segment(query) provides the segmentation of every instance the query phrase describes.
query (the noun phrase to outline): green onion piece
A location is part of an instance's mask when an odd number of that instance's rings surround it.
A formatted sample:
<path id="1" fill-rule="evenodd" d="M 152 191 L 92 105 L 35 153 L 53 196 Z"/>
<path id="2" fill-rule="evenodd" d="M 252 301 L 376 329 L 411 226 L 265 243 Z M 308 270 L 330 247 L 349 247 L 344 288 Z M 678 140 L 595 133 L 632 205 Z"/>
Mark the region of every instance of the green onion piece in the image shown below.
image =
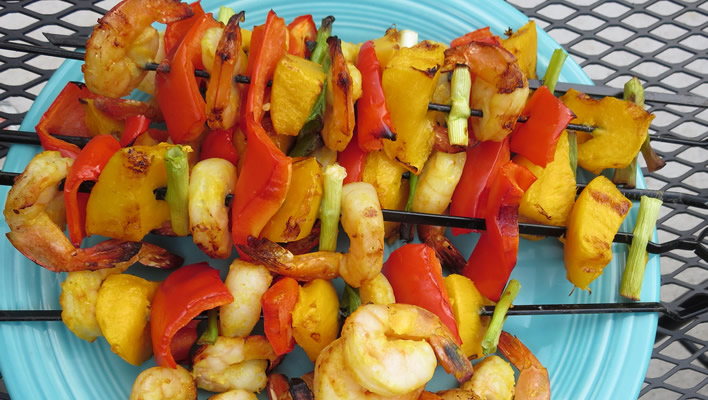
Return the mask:
<path id="1" fill-rule="evenodd" d="M 630 101 L 644 108 L 645 102 L 644 90 L 640 80 L 636 77 L 634 77 L 624 84 L 624 88 L 623 99 L 626 101 Z"/>
<path id="2" fill-rule="evenodd" d="M 361 305 L 361 300 L 359 290 L 345 283 L 345 284 L 340 303 L 340 315 L 342 319 L 346 319 L 350 315 Z"/>
<path id="3" fill-rule="evenodd" d="M 571 170 L 573 171 L 574 177 L 577 177 L 577 169 L 578 161 L 577 154 L 578 150 L 577 143 L 577 132 L 570 130 L 568 130 L 569 152 L 569 158 Z"/>
<path id="4" fill-rule="evenodd" d="M 311 54 L 310 60 L 319 64 L 323 64 L 328 53 L 328 47 L 327 40 L 330 35 L 331 37 L 332 29 L 332 24 L 335 19 L 332 15 L 327 17 L 323 18 L 320 26 L 317 33 L 315 50 L 314 48 Z"/>
<path id="5" fill-rule="evenodd" d="M 649 172 L 654 172 L 659 170 L 665 166 L 666 162 L 655 152 L 651 146 L 650 141 L 650 136 L 648 133 L 644 142 L 641 147 L 641 152 L 645 160 Z"/>
<path id="6" fill-rule="evenodd" d="M 409 179 L 409 196 L 405 207 L 405 211 L 411 211 L 417 186 L 418 180 L 418 176 L 414 174 L 410 174 Z"/>
<path id="7" fill-rule="evenodd" d="M 214 344 L 218 337 L 218 332 L 217 315 L 218 309 L 209 309 L 207 315 L 208 315 L 207 326 L 206 330 L 202 334 L 199 338 L 197 342 L 198 345 L 210 345 Z"/>
<path id="8" fill-rule="evenodd" d="M 406 29 L 399 31 L 399 46 L 402 48 L 409 48 L 417 45 L 419 40 L 419 36 L 417 32 L 411 30 Z"/>
<path id="9" fill-rule="evenodd" d="M 620 295 L 627 298 L 637 301 L 640 299 L 640 293 L 648 256 L 646 249 L 648 243 L 654 231 L 662 203 L 662 199 L 652 198 L 642 195 L 636 224 L 633 231 L 634 236 L 630 248 L 626 266 L 624 270 L 620 287 Z"/>
<path id="10" fill-rule="evenodd" d="M 627 188 L 635 188 L 636 184 L 637 158 L 635 157 L 632 161 L 627 167 L 623 168 L 619 168 L 614 170 L 614 174 L 612 180 L 615 185 L 622 185 Z"/>
<path id="11" fill-rule="evenodd" d="M 224 24 L 228 24 L 229 19 L 234 15 L 237 13 L 231 8 L 223 6 L 220 6 L 217 17 L 217 21 L 221 22 Z"/>
<path id="12" fill-rule="evenodd" d="M 345 168 L 335 163 L 327 167 L 324 172 L 323 187 L 323 196 L 320 209 L 321 229 L 319 243 L 319 250 L 324 251 L 335 251 L 337 244 L 338 228 L 341 206 L 341 201 L 343 181 L 347 174 Z"/>
<path id="13" fill-rule="evenodd" d="M 165 158 L 165 164 L 167 176 L 167 192 L 164 199 L 168 202 L 170 213 L 170 217 L 173 231 L 179 236 L 185 236 L 189 234 L 188 194 L 189 178 L 189 167 L 187 159 L 187 153 L 183 150 L 181 146 L 172 146 L 167 150 Z"/>
<path id="14" fill-rule="evenodd" d="M 324 115 L 326 104 L 327 79 L 323 83 L 321 92 L 316 99 L 308 116 L 303 126 L 298 134 L 295 145 L 289 154 L 292 157 L 303 157 L 308 155 L 323 144 L 320 133 L 324 125 Z M 323 68 L 326 73 L 329 68 L 330 60 L 328 56 L 324 60 Z"/>
<path id="15" fill-rule="evenodd" d="M 544 77 L 544 84 L 549 90 L 552 94 L 555 90 L 555 87 L 557 83 L 563 65 L 568 55 L 565 51 L 559 48 L 560 49 L 555 49 L 553 53 Z"/>
<path id="16" fill-rule="evenodd" d="M 503 324 L 506 318 L 506 314 L 521 287 L 520 283 L 517 280 L 513 279 L 509 281 L 503 294 L 495 307 L 494 312 L 482 342 L 483 353 L 486 355 L 496 352 L 497 347 Z"/>
<path id="17" fill-rule="evenodd" d="M 470 115 L 470 111 L 469 100 L 472 81 L 469 69 L 466 65 L 457 65 L 452 75 L 451 86 L 451 99 L 452 103 L 450 112 L 447 120 L 449 140 L 451 145 L 467 146 L 468 142 L 468 127 L 467 120 Z"/>

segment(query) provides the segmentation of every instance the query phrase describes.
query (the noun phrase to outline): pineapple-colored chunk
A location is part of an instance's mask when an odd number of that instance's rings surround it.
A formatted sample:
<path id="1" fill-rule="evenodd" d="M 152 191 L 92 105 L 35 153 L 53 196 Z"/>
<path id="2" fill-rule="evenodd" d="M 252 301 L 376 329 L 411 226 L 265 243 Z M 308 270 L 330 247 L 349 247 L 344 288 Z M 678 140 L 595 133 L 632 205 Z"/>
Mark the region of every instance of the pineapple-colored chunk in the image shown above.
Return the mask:
<path id="1" fill-rule="evenodd" d="M 392 209 L 403 210 L 407 201 L 409 190 L 408 181 L 401 178 L 406 169 L 398 163 L 392 160 L 382 151 L 371 151 L 367 156 L 362 174 L 362 181 L 369 183 L 375 188 L 382 208 L 387 209 Z M 401 223 L 394 222 L 384 222 L 385 236 L 389 237 L 396 232 Z"/>
<path id="2" fill-rule="evenodd" d="M 518 64 L 527 79 L 536 79 L 537 49 L 537 36 L 535 21 L 531 20 L 506 39 L 502 39 L 502 46 L 510 52 L 517 58 Z"/>
<path id="3" fill-rule="evenodd" d="M 278 62 L 274 74 L 271 95 L 271 104 L 270 113 L 274 129 L 278 134 L 296 136 L 299 132 L 307 118 L 317 97 L 321 92 L 326 76 L 320 65 L 306 59 L 292 55 L 286 55 Z"/>

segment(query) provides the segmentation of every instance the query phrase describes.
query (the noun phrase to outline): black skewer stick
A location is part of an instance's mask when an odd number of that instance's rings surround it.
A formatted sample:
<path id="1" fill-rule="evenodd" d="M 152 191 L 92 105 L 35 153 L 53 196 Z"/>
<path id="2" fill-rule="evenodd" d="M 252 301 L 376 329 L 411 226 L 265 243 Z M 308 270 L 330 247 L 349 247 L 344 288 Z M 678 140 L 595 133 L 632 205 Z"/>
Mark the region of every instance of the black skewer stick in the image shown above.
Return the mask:
<path id="1" fill-rule="evenodd" d="M 692 313 L 681 313 L 670 309 L 660 302 L 641 302 L 639 303 L 608 303 L 586 304 L 548 304 L 526 305 L 515 305 L 506 312 L 508 316 L 556 315 L 593 314 L 640 313 L 663 313 L 673 319 L 680 320 L 690 319 L 706 311 L 705 309 Z M 61 321 L 61 310 L 0 310 L 0 322 L 52 321 Z M 480 316 L 492 316 L 495 306 L 484 306 L 480 311 Z M 206 314 L 200 314 L 196 319 L 207 319 Z"/>
<path id="2" fill-rule="evenodd" d="M 682 95 L 676 94 L 645 91 L 645 101 L 670 104 L 703 107 L 708 107 L 708 98 L 694 95 Z M 558 82 L 556 85 L 555 92 L 564 93 L 572 88 L 589 95 L 603 97 L 612 97 L 623 98 L 623 88 L 616 88 L 607 86 L 575 84 Z M 80 48 L 84 48 L 89 36 L 79 35 L 64 35 L 44 33 L 44 35 L 50 43 L 56 46 L 64 46 Z M 537 89 L 545 83 L 541 80 L 528 80 L 530 89 Z M 241 83 L 250 83 L 246 81 L 238 81 Z"/>

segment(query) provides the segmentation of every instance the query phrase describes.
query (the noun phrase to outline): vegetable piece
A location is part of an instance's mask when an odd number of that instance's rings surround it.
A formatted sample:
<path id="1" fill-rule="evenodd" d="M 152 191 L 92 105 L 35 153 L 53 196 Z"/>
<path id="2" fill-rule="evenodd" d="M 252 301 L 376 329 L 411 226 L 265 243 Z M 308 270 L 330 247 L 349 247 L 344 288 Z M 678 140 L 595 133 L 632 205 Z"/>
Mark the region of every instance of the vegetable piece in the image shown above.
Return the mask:
<path id="1" fill-rule="evenodd" d="M 358 288 L 355 288 L 346 283 L 345 283 L 340 304 L 340 314 L 342 317 L 342 319 L 346 319 L 360 307 L 362 303 Z"/>
<path id="2" fill-rule="evenodd" d="M 236 14 L 236 11 L 229 7 L 224 6 L 220 6 L 219 9 L 216 20 L 224 24 L 227 24 L 231 17 Z"/>
<path id="3" fill-rule="evenodd" d="M 580 289 L 587 290 L 590 283 L 602 274 L 603 269 L 612 259 L 612 243 L 615 235 L 631 207 L 631 202 L 620 193 L 612 182 L 603 176 L 598 176 L 590 182 L 578 197 L 570 215 L 564 248 L 564 259 L 568 280 Z"/>
<path id="4" fill-rule="evenodd" d="M 524 124 L 516 124 L 510 140 L 510 151 L 523 156 L 540 167 L 544 167 L 553 160 L 558 139 L 570 120 L 574 118 L 573 112 L 554 96 L 547 87 L 543 86 L 535 91 L 524 108 L 521 115 L 528 118 Z"/>
<path id="5" fill-rule="evenodd" d="M 360 297 L 360 302 L 364 304 L 369 304 L 369 303 L 385 305 L 395 303 L 396 301 L 394 293 L 390 283 L 382 273 L 377 274 L 373 279 L 367 281 L 358 289 Z"/>
<path id="6" fill-rule="evenodd" d="M 361 181 L 362 179 L 364 168 L 368 153 L 362 150 L 357 142 L 358 132 L 358 127 L 355 127 L 352 139 L 344 150 L 336 153 L 337 155 L 337 163 L 346 169 L 347 174 L 343 182 L 344 184 Z"/>
<path id="7" fill-rule="evenodd" d="M 381 70 L 372 41 L 368 41 L 361 45 L 358 55 L 356 66 L 362 75 L 362 97 L 356 102 L 357 114 L 356 131 L 358 147 L 367 152 L 383 149 L 383 139 L 395 140 L 396 135 L 392 128 L 392 124 L 381 84 Z"/>
<path id="8" fill-rule="evenodd" d="M 322 172 L 318 162 L 314 157 L 299 159 L 295 159 L 292 165 L 292 175 L 290 187 L 282 206 L 267 223 L 261 232 L 261 236 L 275 242 L 289 242 L 302 239 L 309 234 L 317 218 L 323 193 L 323 183 Z"/>
<path id="9" fill-rule="evenodd" d="M 354 101 L 354 87 L 352 79 L 341 49 L 341 41 L 335 36 L 327 39 L 331 64 L 327 72 L 326 99 L 322 136 L 325 146 L 333 150 L 340 151 L 344 150 L 351 139 L 355 124 Z"/>
<path id="10" fill-rule="evenodd" d="M 80 99 L 87 98 L 92 99 L 98 96 L 89 91 L 85 84 L 76 82 L 68 82 L 41 118 L 35 129 L 44 149 L 59 151 L 63 157 L 76 158 L 81 151 L 77 146 L 51 136 L 53 134 L 91 137 L 92 135 L 86 124 L 85 111 L 81 106 Z"/>
<path id="11" fill-rule="evenodd" d="M 159 287 L 153 299 L 150 326 L 155 360 L 158 365 L 175 368 L 176 364 L 170 349 L 171 342 L 175 333 L 203 311 L 233 302 L 233 297 L 221 280 L 218 270 L 209 267 L 207 263 L 202 262 L 179 268 L 171 273 Z"/>
<path id="12" fill-rule="evenodd" d="M 535 21 L 529 20 L 525 25 L 520 28 L 509 37 L 501 40 L 501 45 L 510 52 L 517 58 L 519 67 L 520 67 L 527 79 L 536 79 L 537 49 L 537 34 Z"/>
<path id="13" fill-rule="evenodd" d="M 167 149 L 171 145 L 161 144 L 156 146 L 136 146 L 120 149 L 113 155 L 103 169 L 96 184 L 93 188 L 86 207 L 86 231 L 89 236 L 95 234 L 128 241 L 139 241 L 153 229 L 161 227 L 169 218 L 169 208 L 167 202 L 155 199 L 154 190 L 167 184 L 167 177 L 164 160 Z"/>
<path id="14" fill-rule="evenodd" d="M 409 194 L 405 207 L 405 211 L 411 211 L 413 207 L 415 196 L 417 190 L 418 182 L 418 176 L 416 175 L 411 175 L 409 179 Z"/>
<path id="15" fill-rule="evenodd" d="M 315 279 L 299 288 L 299 295 L 292 313 L 292 323 L 293 335 L 298 345 L 302 347 L 312 362 L 316 360 L 321 351 L 328 345 L 337 338 L 339 327 L 338 315 L 339 309 L 339 302 L 337 293 L 331 282 L 323 279 Z"/>
<path id="16" fill-rule="evenodd" d="M 389 158 L 384 151 L 378 151 L 374 152 L 369 152 L 366 158 L 361 179 L 363 182 L 370 183 L 375 189 L 382 208 L 389 209 L 404 210 L 409 194 L 409 181 L 402 178 L 403 173 L 407 171 L 402 165 Z M 384 222 L 384 228 L 386 237 L 390 237 L 399 229 L 400 223 L 392 222 Z"/>
<path id="17" fill-rule="evenodd" d="M 310 52 L 307 48 L 307 42 L 311 42 L 317 40 L 317 30 L 312 15 L 307 14 L 297 17 L 288 25 L 289 39 L 289 44 L 288 53 L 303 58 L 309 58 Z"/>
<path id="18" fill-rule="evenodd" d="M 444 60 L 444 49 L 441 44 L 425 41 L 413 47 L 399 50 L 386 67 L 383 73 L 382 82 L 387 106 L 390 112 L 394 130 L 398 133 L 396 142 L 384 141 L 384 149 L 389 157 L 398 162 L 414 174 L 418 175 L 431 152 L 434 140 L 433 125 L 433 114 L 427 111 L 429 102 L 436 87 L 439 76 L 439 69 Z"/>
<path id="19" fill-rule="evenodd" d="M 640 205 L 636 223 L 633 233 L 633 239 L 629 251 L 627 262 L 622 277 L 620 288 L 620 295 L 627 298 L 637 301 L 640 299 L 641 290 L 644 273 L 648 259 L 648 255 L 646 250 L 647 244 L 654 232 L 660 209 L 663 202 L 659 199 L 642 196 L 640 201 Z"/>
<path id="20" fill-rule="evenodd" d="M 206 134 L 202 143 L 199 153 L 200 160 L 212 158 L 221 158 L 230 162 L 236 166 L 238 161 L 238 155 L 233 143 L 233 130 L 215 130 Z"/>
<path id="21" fill-rule="evenodd" d="M 502 293 L 512 271 L 516 264 L 519 240 L 518 215 L 518 208 L 524 192 L 537 178 L 526 168 L 508 161 L 500 169 L 495 180 L 490 188 L 489 197 L 485 213 L 486 232 L 482 233 L 462 273 L 473 281 L 483 295 L 493 301 L 497 301 Z"/>
<path id="22" fill-rule="evenodd" d="M 489 322 L 489 317 L 480 317 L 479 310 L 485 305 L 491 304 L 477 289 L 474 283 L 466 277 L 458 274 L 451 274 L 443 279 L 447 291 L 449 295 L 452 308 L 462 341 L 461 348 L 467 358 L 475 359 L 483 357 L 482 341 Z"/>
<path id="23" fill-rule="evenodd" d="M 167 190 L 165 198 L 169 206 L 171 226 L 175 234 L 179 236 L 185 236 L 189 234 L 189 207 L 188 203 L 189 181 L 190 173 L 187 158 L 187 152 L 184 151 L 181 146 L 173 146 L 166 150 L 165 159 L 165 165 L 167 177 Z"/>
<path id="24" fill-rule="evenodd" d="M 319 245 L 321 251 L 336 251 L 337 242 L 339 219 L 341 209 L 342 183 L 346 175 L 346 170 L 336 163 L 325 167 L 323 186 L 324 191 L 321 203 L 320 213 L 321 227 Z"/>
<path id="25" fill-rule="evenodd" d="M 402 303 L 416 305 L 426 309 L 437 315 L 440 319 L 451 331 L 458 344 L 462 343 L 454 317 L 449 297 L 442 278 L 442 269 L 433 249 L 424 244 L 406 244 L 391 253 L 388 259 L 384 264 L 382 271 L 392 286 L 397 302 Z"/>
<path id="26" fill-rule="evenodd" d="M 562 49 L 559 48 L 554 50 L 545 75 L 544 76 L 544 84 L 548 89 L 551 94 L 553 94 L 563 65 L 567 57 L 567 53 Z"/>
<path id="27" fill-rule="evenodd" d="M 328 16 L 322 19 L 321 24 L 317 32 L 316 41 L 316 46 L 311 55 L 310 59 L 314 62 L 318 64 L 323 65 L 328 55 L 328 45 L 327 40 L 330 36 L 332 32 L 332 25 L 335 20 L 334 16 Z"/>
<path id="28" fill-rule="evenodd" d="M 293 55 L 285 55 L 278 63 L 275 69 L 271 94 L 271 108 L 270 113 L 274 129 L 278 134 L 287 135 L 298 135 L 307 120 L 314 105 L 324 86 L 326 75 L 319 64 Z"/>
<path id="29" fill-rule="evenodd" d="M 497 347 L 502 330 L 503 324 L 506 319 L 506 313 L 511 306 L 521 287 L 520 283 L 516 280 L 512 278 L 509 282 L 504 293 L 496 305 L 487 330 L 482 341 L 483 354 L 486 355 L 496 352 Z"/>
<path id="30" fill-rule="evenodd" d="M 484 217 L 489 189 L 498 172 L 502 165 L 509 161 L 510 155 L 508 140 L 499 142 L 487 141 L 468 148 L 465 164 L 460 180 L 453 194 L 450 207 L 450 215 L 478 218 Z M 471 230 L 452 227 L 451 232 L 455 235 L 472 232 Z"/>
<path id="31" fill-rule="evenodd" d="M 452 75 L 451 92 L 451 99 L 452 103 L 450 112 L 448 115 L 447 124 L 450 144 L 454 146 L 458 145 L 463 146 L 468 146 L 468 119 L 470 115 L 470 109 L 469 102 L 472 80 L 469 68 L 465 64 L 456 66 Z"/>
<path id="32" fill-rule="evenodd" d="M 292 326 L 293 320 L 292 314 L 298 300 L 300 287 L 295 279 L 288 277 L 282 277 L 269 288 L 263 295 L 261 299 L 263 311 L 263 322 L 265 334 L 274 351 L 278 355 L 282 355 L 288 353 L 293 350 L 295 343 Z"/>
<path id="33" fill-rule="evenodd" d="M 190 4 L 193 14 L 191 17 L 167 24 L 163 40 L 164 40 L 165 53 L 170 54 L 180 44 L 192 26 L 196 24 L 205 13 L 199 2 L 195 2 Z"/>
<path id="34" fill-rule="evenodd" d="M 215 343 L 219 333 L 218 328 L 218 324 L 217 320 L 218 314 L 218 309 L 210 309 L 207 313 L 208 315 L 207 326 L 205 330 L 199 338 L 197 344 L 201 346 L 204 345 L 211 345 Z"/>
<path id="35" fill-rule="evenodd" d="M 572 122 L 596 127 L 591 135 L 578 131 L 578 164 L 582 167 L 595 174 L 599 174 L 604 168 L 623 168 L 627 166 L 639 151 L 648 131 L 649 126 L 654 117 L 636 104 L 610 97 L 606 97 L 601 100 L 597 100 L 570 88 L 560 99 L 578 116 Z"/>
<path id="36" fill-rule="evenodd" d="M 114 118 L 108 115 L 96 106 L 95 100 L 90 98 L 81 98 L 79 103 L 83 106 L 85 113 L 85 118 L 84 118 L 86 126 L 92 136 L 107 135 L 111 135 L 115 137 L 120 137 L 121 133 L 125 130 L 125 122 Z"/>
<path id="37" fill-rule="evenodd" d="M 192 347 L 196 342 L 198 338 L 197 329 L 200 321 L 193 320 L 177 331 L 173 337 L 170 347 L 170 350 L 176 362 L 179 364 L 184 362 L 189 363 L 190 361 L 190 351 Z"/>
<path id="38" fill-rule="evenodd" d="M 492 34 L 489 27 L 484 27 L 468 33 L 451 41 L 450 47 L 456 47 L 465 45 L 473 41 L 488 43 L 498 45 L 500 44 L 498 36 Z"/>
<path id="39" fill-rule="evenodd" d="M 96 181 L 104 167 L 116 151 L 118 151 L 121 147 L 117 140 L 109 135 L 102 135 L 91 139 L 77 157 L 66 178 L 64 186 L 64 201 L 66 209 L 66 217 L 70 239 L 75 247 L 79 247 L 86 234 L 85 224 L 86 218 L 86 204 L 90 195 L 83 193 L 79 193 L 79 186 L 85 181 Z"/>
<path id="40" fill-rule="evenodd" d="M 159 286 L 160 282 L 152 282 L 129 274 L 116 274 L 108 276 L 101 286 L 96 303 L 96 318 L 103 334 L 110 346 L 112 351 L 132 365 L 140 365 L 152 356 L 152 345 L 148 321 L 150 316 L 150 305 Z"/>
<path id="41" fill-rule="evenodd" d="M 146 116 L 142 115 L 128 117 L 125 122 L 125 126 L 120 137 L 120 146 L 124 147 L 128 146 L 136 140 L 138 136 L 139 136 L 147 131 L 151 122 Z"/>

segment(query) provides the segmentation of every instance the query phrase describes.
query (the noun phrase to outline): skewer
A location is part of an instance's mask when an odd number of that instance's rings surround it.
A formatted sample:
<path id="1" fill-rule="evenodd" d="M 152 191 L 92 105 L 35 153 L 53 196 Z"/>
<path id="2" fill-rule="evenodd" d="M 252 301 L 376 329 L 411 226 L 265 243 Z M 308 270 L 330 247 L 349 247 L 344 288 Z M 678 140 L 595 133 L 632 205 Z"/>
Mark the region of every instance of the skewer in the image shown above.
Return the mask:
<path id="1" fill-rule="evenodd" d="M 556 315 L 593 314 L 639 313 L 662 313 L 676 320 L 690 319 L 706 311 L 705 309 L 692 313 L 684 314 L 670 309 L 660 302 L 642 302 L 638 303 L 608 303 L 586 304 L 546 304 L 524 305 L 515 305 L 506 312 L 508 316 Z M 0 310 L 0 322 L 55 321 L 61 321 L 61 310 Z M 483 306 L 480 312 L 480 316 L 492 316 L 495 306 Z M 202 320 L 207 318 L 206 314 L 201 314 L 195 318 Z"/>

